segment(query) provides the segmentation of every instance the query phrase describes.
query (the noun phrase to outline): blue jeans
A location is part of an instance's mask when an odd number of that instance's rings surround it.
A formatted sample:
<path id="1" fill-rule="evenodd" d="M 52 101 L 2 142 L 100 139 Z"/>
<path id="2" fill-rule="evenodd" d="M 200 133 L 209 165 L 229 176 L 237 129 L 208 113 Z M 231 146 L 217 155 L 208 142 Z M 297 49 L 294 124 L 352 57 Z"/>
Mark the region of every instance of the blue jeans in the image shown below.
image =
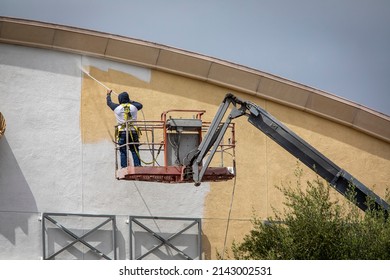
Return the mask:
<path id="1" fill-rule="evenodd" d="M 139 144 L 130 144 L 126 146 L 126 132 L 122 131 L 124 132 L 119 132 L 119 139 L 118 143 L 120 146 L 123 145 L 125 146 L 120 147 L 120 153 L 121 167 L 123 168 L 127 167 L 127 148 L 128 146 L 132 154 L 134 165 L 135 166 L 141 166 L 141 164 L 139 156 L 138 157 L 139 151 Z M 139 141 L 138 135 L 136 131 L 131 131 L 128 136 L 128 143 L 136 142 L 140 142 Z"/>

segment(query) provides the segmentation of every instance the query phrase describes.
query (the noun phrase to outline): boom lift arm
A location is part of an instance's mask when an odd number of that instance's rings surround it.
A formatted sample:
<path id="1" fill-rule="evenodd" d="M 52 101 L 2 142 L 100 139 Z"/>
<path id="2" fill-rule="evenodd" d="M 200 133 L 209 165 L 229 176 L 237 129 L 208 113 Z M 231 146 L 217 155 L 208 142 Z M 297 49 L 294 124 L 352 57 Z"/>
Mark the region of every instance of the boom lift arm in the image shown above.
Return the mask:
<path id="1" fill-rule="evenodd" d="M 248 117 L 248 121 L 289 152 L 327 181 L 339 192 L 343 195 L 347 197 L 347 191 L 352 184 L 355 187 L 356 197 L 355 196 L 357 206 L 364 211 L 368 207 L 366 204 L 368 196 L 373 199 L 376 208 L 384 208 L 387 214 L 390 209 L 387 203 L 372 191 L 347 172 L 339 167 L 275 118 L 259 106 L 249 101 L 244 101 L 240 99 L 232 94 L 228 93 L 221 104 L 214 118 L 206 135 L 199 146 L 197 151 L 191 156 L 190 164 L 186 166 L 185 176 L 193 176 L 194 185 L 200 185 L 202 178 L 214 155 L 218 146 L 232 120 L 244 115 Z M 222 125 L 221 122 L 226 112 L 231 104 L 234 106 L 230 113 Z"/>

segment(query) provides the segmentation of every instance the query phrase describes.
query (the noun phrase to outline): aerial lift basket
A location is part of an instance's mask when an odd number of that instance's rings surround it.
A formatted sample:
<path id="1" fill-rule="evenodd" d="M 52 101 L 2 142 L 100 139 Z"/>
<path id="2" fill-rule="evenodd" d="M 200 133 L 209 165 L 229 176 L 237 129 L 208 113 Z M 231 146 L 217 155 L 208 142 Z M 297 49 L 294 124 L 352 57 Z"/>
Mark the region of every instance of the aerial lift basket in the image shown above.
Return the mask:
<path id="1" fill-rule="evenodd" d="M 119 144 L 116 145 L 116 178 L 120 180 L 143 181 L 170 183 L 189 183 L 193 182 L 192 169 L 185 168 L 192 165 L 189 161 L 198 150 L 198 147 L 202 141 L 202 135 L 208 130 L 210 123 L 202 121 L 202 115 L 206 112 L 203 110 L 170 110 L 162 113 L 160 121 L 143 121 L 129 122 L 127 127 L 137 127 L 141 133 L 139 155 L 142 162 L 142 166 L 133 166 L 130 152 L 128 152 L 128 166 L 124 168 L 119 168 Z M 235 137 L 234 128 L 234 124 L 229 125 L 229 133 L 217 144 L 215 156 L 211 164 L 207 168 L 201 182 L 227 181 L 235 177 L 234 162 Z M 129 147 L 134 144 L 130 139 L 125 145 Z M 199 164 L 200 170 L 203 164 Z"/>

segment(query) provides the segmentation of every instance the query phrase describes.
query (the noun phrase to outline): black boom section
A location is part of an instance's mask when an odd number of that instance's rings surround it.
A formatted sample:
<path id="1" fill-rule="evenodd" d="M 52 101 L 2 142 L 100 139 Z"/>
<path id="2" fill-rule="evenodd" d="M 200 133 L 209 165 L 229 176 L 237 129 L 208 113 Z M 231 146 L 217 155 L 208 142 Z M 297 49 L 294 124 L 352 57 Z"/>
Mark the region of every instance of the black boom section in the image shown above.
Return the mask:
<path id="1" fill-rule="evenodd" d="M 202 168 L 206 169 L 215 152 L 214 143 L 219 141 L 225 132 L 222 126 L 221 130 L 221 122 L 226 112 L 230 105 L 234 106 L 231 112 L 225 120 L 224 126 L 228 125 L 232 120 L 243 115 L 247 116 L 250 123 L 260 130 L 303 163 L 314 171 L 344 196 L 349 197 L 348 192 L 352 187 L 356 194 L 354 198 L 358 207 L 364 211 L 368 208 L 367 204 L 368 200 L 372 200 L 376 209 L 384 209 L 387 217 L 390 210 L 388 203 L 382 199 L 372 191 L 356 179 L 352 177 L 349 173 L 342 169 L 279 121 L 262 108 L 255 104 L 249 101 L 244 101 L 230 93 L 228 93 L 219 108 L 205 137 L 191 160 L 192 166 L 193 178 L 196 185 L 200 184 L 204 172 L 198 170 L 198 166 L 202 161 L 208 152 L 209 154 L 208 158 Z"/>
<path id="2" fill-rule="evenodd" d="M 340 168 L 338 167 L 330 161 L 319 152 L 280 123 L 273 121 L 266 116 L 262 115 L 257 116 L 249 115 L 248 121 L 255 126 L 290 153 L 329 182 L 336 176 Z"/>
<path id="3" fill-rule="evenodd" d="M 283 124 L 261 108 L 254 104 L 248 103 L 247 107 L 251 108 L 248 120 L 249 122 L 268 136 L 291 154 L 297 158 L 303 163 L 314 171 L 328 182 L 339 192 L 347 197 L 351 186 L 356 194 L 355 198 L 357 206 L 364 211 L 368 208 L 367 203 L 368 199 L 372 199 L 376 209 L 383 208 L 386 212 L 390 211 L 389 206 L 386 202 L 373 192 L 347 172 L 339 167 Z M 256 111 L 259 113 L 254 113 Z"/>

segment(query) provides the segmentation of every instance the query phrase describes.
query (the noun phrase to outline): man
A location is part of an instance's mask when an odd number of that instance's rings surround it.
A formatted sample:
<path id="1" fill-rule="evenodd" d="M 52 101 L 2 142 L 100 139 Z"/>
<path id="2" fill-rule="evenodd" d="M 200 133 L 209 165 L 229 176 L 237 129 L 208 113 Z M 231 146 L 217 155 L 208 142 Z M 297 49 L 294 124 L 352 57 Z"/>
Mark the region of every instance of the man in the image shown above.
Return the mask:
<path id="1" fill-rule="evenodd" d="M 119 104 L 113 103 L 111 97 L 112 90 L 107 90 L 107 94 L 106 98 L 107 104 L 114 112 L 118 125 L 118 136 L 117 140 L 120 147 L 120 155 L 121 167 L 124 168 L 128 166 L 127 161 L 127 148 L 129 148 L 132 154 L 134 166 L 141 166 L 139 155 L 139 144 L 134 144 L 139 142 L 138 134 L 135 127 L 131 125 L 131 121 L 137 121 L 137 112 L 142 109 L 143 105 L 140 103 L 135 101 L 131 101 L 129 96 L 127 92 L 123 92 L 118 95 Z M 128 122 L 128 141 L 126 144 L 126 122 Z M 125 145 L 128 143 L 132 143 L 133 144 Z"/>

